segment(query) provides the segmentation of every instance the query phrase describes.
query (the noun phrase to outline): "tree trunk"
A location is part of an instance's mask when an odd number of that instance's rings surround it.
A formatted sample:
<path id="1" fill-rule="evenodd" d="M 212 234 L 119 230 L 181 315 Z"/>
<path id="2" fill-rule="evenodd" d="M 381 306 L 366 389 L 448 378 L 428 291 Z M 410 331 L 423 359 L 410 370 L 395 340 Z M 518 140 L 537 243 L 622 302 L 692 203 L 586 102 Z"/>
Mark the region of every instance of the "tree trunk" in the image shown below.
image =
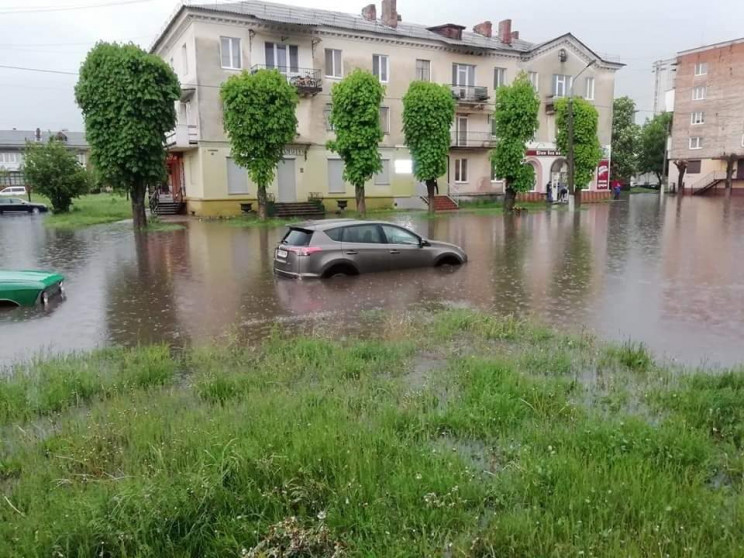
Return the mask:
<path id="1" fill-rule="evenodd" d="M 428 203 L 429 207 L 428 210 L 430 214 L 435 213 L 435 197 L 436 179 L 432 180 L 427 180 L 426 183 L 428 195 Z"/>
<path id="2" fill-rule="evenodd" d="M 505 187 L 504 210 L 505 213 L 513 213 L 516 200 L 516 191 L 510 186 Z"/>
<path id="3" fill-rule="evenodd" d="M 355 193 L 357 212 L 362 216 L 366 216 L 366 204 L 364 192 L 364 185 L 355 185 Z"/>
<path id="4" fill-rule="evenodd" d="M 574 209 L 578 209 L 581 205 L 582 193 L 582 189 L 580 188 L 575 188 L 574 195 Z"/>
<path id="5" fill-rule="evenodd" d="M 675 193 L 680 196 L 683 195 L 684 191 L 683 187 L 684 185 L 684 177 L 686 173 L 686 167 L 679 169 L 679 174 L 677 184 L 675 188 Z"/>
<path id="6" fill-rule="evenodd" d="M 734 169 L 734 165 L 736 161 L 736 156 L 729 155 L 726 160 L 726 182 L 725 180 L 726 195 L 727 197 L 731 195 L 732 189 L 732 185 Z"/>
<path id="7" fill-rule="evenodd" d="M 131 189 L 131 197 L 130 195 L 133 219 L 133 225 L 135 230 L 142 230 L 146 228 L 147 224 L 147 219 L 145 209 L 145 202 L 146 186 L 143 184 L 134 184 Z"/>
<path id="8" fill-rule="evenodd" d="M 258 185 L 257 188 L 258 214 L 259 220 L 267 220 L 267 204 L 266 185 Z"/>

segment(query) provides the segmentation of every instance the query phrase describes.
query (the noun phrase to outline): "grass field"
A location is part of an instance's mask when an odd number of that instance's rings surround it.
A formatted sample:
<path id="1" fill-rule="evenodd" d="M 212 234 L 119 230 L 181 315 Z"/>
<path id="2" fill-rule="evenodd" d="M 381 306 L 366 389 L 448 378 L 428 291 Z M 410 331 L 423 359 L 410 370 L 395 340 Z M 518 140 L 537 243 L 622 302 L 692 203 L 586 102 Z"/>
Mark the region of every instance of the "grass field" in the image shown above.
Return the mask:
<path id="1" fill-rule="evenodd" d="M 112 194 L 89 194 L 73 200 L 73 205 L 70 212 L 65 214 L 51 214 L 45 220 L 45 225 L 54 228 L 78 228 L 97 224 L 110 223 L 132 218 L 131 203 L 123 196 Z M 34 202 L 45 203 L 51 208 L 51 203 L 41 196 L 36 195 L 32 197 Z"/>
<path id="2" fill-rule="evenodd" d="M 538 326 L 466 310 L 408 313 L 370 312 L 359 318 L 374 334 L 356 337 L 331 322 L 304 338 L 277 333 L 259 347 L 236 341 L 174 353 L 164 346 L 107 350 L 15 366 L 0 384 L 0 556 L 287 556 L 300 557 L 357 556 L 696 556 L 739 557 L 744 555 L 744 452 L 744 371 L 686 373 L 659 365 L 641 344 L 606 345 L 586 335 L 566 336 Z"/>

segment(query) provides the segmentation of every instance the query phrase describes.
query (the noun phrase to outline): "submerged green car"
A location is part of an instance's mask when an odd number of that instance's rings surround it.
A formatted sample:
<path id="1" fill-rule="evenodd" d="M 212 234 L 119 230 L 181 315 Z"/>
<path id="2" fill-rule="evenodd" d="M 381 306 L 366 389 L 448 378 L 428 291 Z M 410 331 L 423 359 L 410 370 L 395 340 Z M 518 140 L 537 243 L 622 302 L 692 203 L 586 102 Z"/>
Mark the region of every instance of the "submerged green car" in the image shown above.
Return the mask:
<path id="1" fill-rule="evenodd" d="M 0 306 L 33 306 L 37 304 L 47 305 L 55 297 L 64 295 L 63 282 L 65 277 L 56 273 L 41 271 L 18 271 L 0 270 Z"/>

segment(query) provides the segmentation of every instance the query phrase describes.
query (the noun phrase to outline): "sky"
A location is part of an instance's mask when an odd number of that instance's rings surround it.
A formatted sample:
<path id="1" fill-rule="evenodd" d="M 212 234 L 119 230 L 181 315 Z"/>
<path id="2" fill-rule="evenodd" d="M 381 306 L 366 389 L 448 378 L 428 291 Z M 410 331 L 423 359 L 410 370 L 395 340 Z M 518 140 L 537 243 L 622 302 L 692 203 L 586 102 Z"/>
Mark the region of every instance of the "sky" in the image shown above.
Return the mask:
<path id="1" fill-rule="evenodd" d="M 744 3 L 740 0 L 624 0 L 612 2 L 605 0 L 565 0 L 548 2 L 544 0 L 398 0 L 398 11 L 404 20 L 429 25 L 456 23 L 470 27 L 488 19 L 496 25 L 501 19 L 512 18 L 512 30 L 519 30 L 523 40 L 539 42 L 571 32 L 601 56 L 628 64 L 616 76 L 616 96 L 628 95 L 637 102 L 639 122 L 651 115 L 653 107 L 653 80 L 651 65 L 654 60 L 671 57 L 678 51 L 744 36 Z M 133 41 L 147 49 L 181 2 L 176 0 L 0 0 L 0 129 L 83 130 L 82 118 L 74 100 L 75 75 L 18 70 L 2 66 L 22 67 L 73 73 L 77 71 L 87 52 L 99 40 Z M 274 0 L 281 3 L 356 13 L 371 0 Z"/>

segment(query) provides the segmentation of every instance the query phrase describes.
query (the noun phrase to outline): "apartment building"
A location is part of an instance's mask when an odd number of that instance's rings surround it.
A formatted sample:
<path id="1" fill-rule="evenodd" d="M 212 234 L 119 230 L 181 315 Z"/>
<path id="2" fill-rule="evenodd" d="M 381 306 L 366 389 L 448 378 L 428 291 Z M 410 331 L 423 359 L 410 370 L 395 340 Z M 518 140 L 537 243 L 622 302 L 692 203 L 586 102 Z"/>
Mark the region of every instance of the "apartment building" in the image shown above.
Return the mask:
<path id="1" fill-rule="evenodd" d="M 603 59 L 569 33 L 536 45 L 522 39 L 507 18 L 496 25 L 487 20 L 467 31 L 465 26 L 451 23 L 428 27 L 403 21 L 396 0 L 383 0 L 379 17 L 375 4 L 364 7 L 359 15 L 295 7 L 253 0 L 221 4 L 184 4 L 176 10 L 150 49 L 171 64 L 182 83 L 178 125 L 168 138 L 171 193 L 188 204 L 188 212 L 199 215 L 226 215 L 239 213 L 241 204 L 255 200 L 256 190 L 243 169 L 231 160 L 229 143 L 223 128 L 219 86 L 234 73 L 276 67 L 299 92 L 297 139 L 287 147 L 270 192 L 277 202 L 292 202 L 321 197 L 329 210 L 336 208 L 338 200 L 346 200 L 353 207 L 353 188 L 343 181 L 343 162 L 324 146 L 334 136 L 329 121 L 332 85 L 357 67 L 373 72 L 387 88 L 380 115 L 384 136 L 379 148 L 384 168 L 365 185 L 368 207 L 415 207 L 426 189 L 413 178 L 411 156 L 405 146 L 402 130 L 402 99 L 413 79 L 448 84 L 457 103 L 447 175 L 439 179 L 439 191 L 455 197 L 491 195 L 503 192 L 503 184 L 494 178 L 488 153 L 493 143 L 492 118 L 495 87 L 510 83 L 521 71 L 527 71 L 541 98 L 540 127 L 525 156 L 536 172 L 535 195 L 544 192 L 547 181 L 566 181 L 566 160 L 555 148 L 554 98 L 570 95 L 572 78 L 593 62 L 574 86 L 574 94 L 594 101 L 599 112 L 599 138 L 607 157 L 600 165 L 603 170 L 609 162 L 615 72 L 623 66 Z M 609 180 L 604 172 L 588 186 L 592 191 L 606 190 Z"/>
<path id="2" fill-rule="evenodd" d="M 709 194 L 724 193 L 727 159 L 734 158 L 733 193 L 744 194 L 744 38 L 697 48 L 678 53 L 676 64 L 674 115 L 670 156 L 670 161 L 687 161 L 684 185 L 684 193 Z M 671 164 L 669 170 L 669 182 L 677 184 L 679 179 L 678 166 Z"/>

